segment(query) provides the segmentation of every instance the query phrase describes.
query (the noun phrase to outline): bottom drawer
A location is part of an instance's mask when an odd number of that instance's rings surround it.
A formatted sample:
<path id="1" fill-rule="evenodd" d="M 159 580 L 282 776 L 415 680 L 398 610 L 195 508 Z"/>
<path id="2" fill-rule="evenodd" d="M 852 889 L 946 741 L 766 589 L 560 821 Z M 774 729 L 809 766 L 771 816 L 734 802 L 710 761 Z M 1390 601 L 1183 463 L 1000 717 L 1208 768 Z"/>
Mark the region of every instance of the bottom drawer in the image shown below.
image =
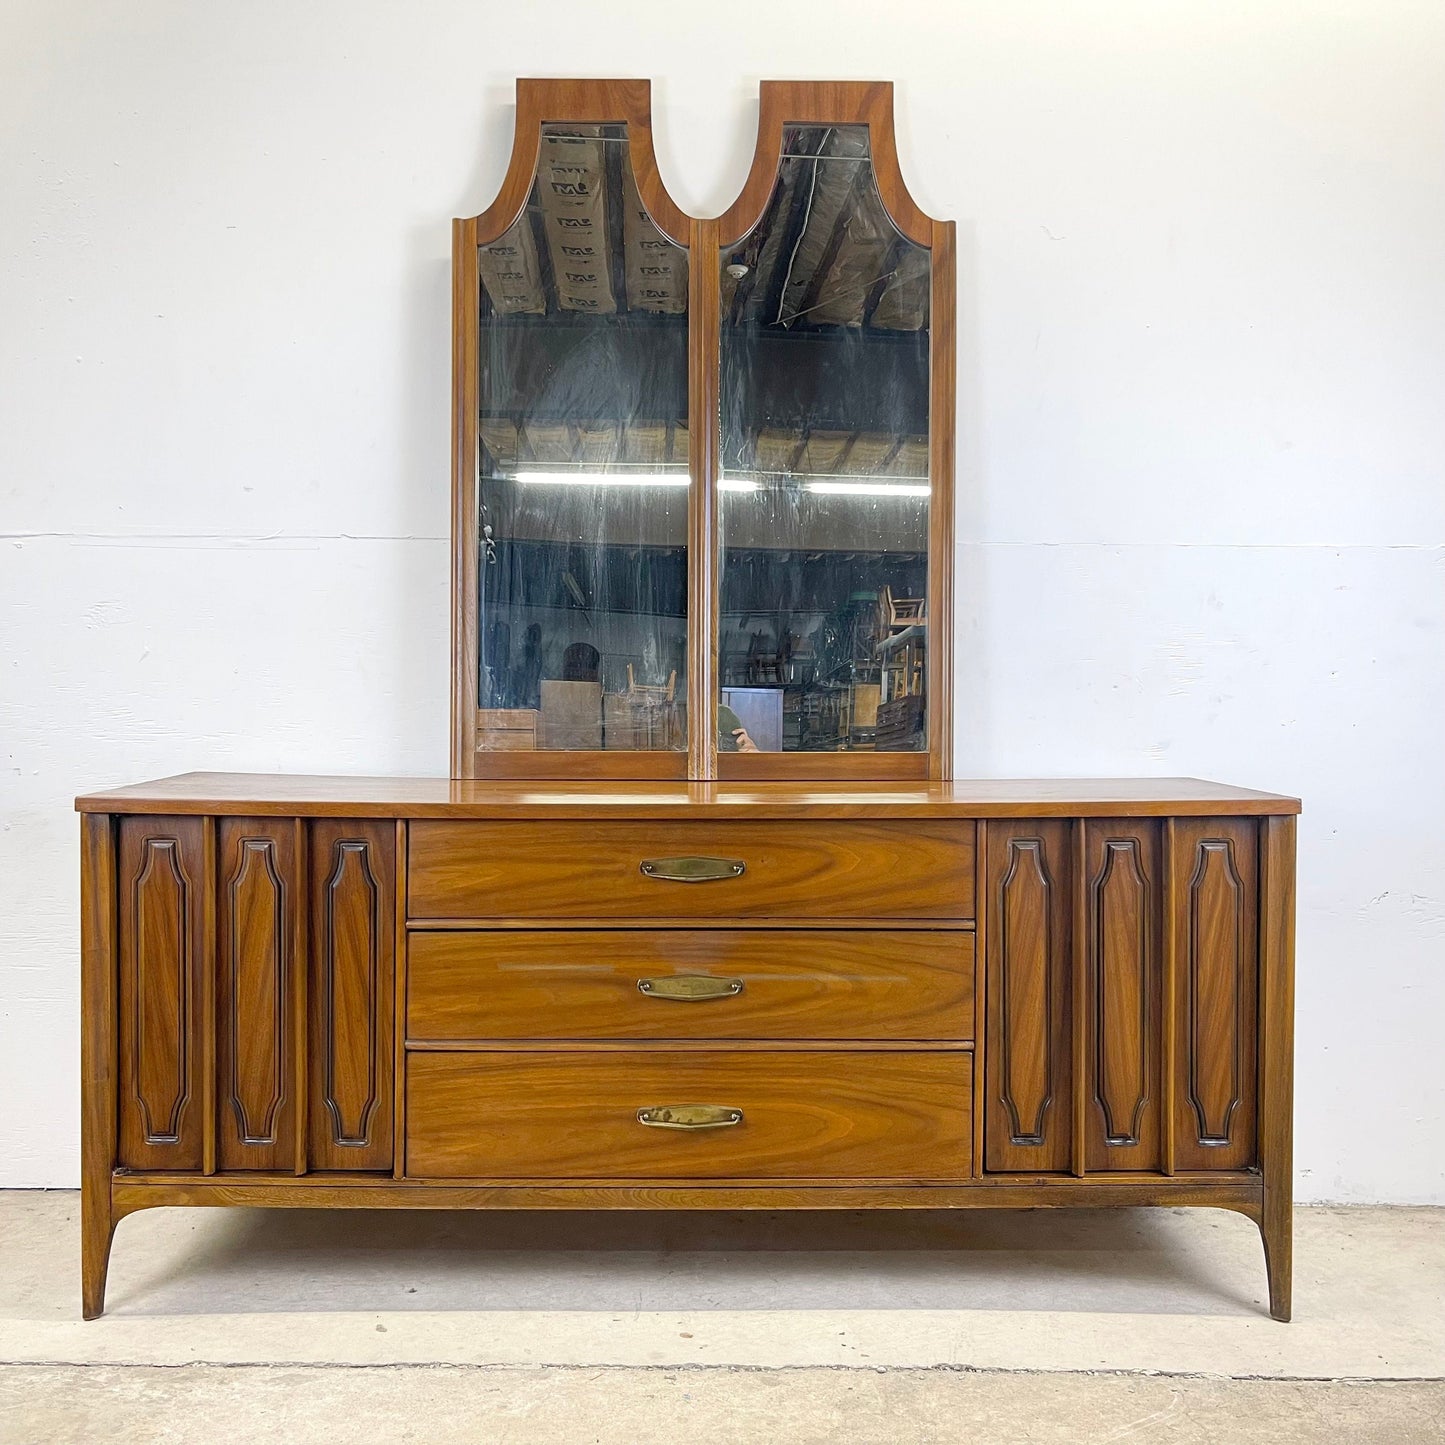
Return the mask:
<path id="1" fill-rule="evenodd" d="M 965 1051 L 755 1051 L 413 1052 L 407 1062 L 406 1171 L 412 1178 L 781 1179 L 958 1180 L 971 1174 L 971 1054 Z"/>

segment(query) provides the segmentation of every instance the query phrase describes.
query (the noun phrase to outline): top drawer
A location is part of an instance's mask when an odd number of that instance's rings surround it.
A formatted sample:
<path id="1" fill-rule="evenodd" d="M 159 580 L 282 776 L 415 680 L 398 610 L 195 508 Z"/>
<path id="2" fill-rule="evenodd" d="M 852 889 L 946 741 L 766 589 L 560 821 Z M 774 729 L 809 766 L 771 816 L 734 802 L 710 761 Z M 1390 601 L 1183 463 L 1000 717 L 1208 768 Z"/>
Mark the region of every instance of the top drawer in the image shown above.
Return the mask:
<path id="1" fill-rule="evenodd" d="M 506 919 L 878 919 L 971 920 L 974 906 L 974 825 L 968 821 L 915 819 L 882 821 L 818 819 L 793 821 L 412 822 L 409 827 L 408 910 L 411 918 Z M 720 874 L 701 881 L 681 881 L 672 875 Z"/>

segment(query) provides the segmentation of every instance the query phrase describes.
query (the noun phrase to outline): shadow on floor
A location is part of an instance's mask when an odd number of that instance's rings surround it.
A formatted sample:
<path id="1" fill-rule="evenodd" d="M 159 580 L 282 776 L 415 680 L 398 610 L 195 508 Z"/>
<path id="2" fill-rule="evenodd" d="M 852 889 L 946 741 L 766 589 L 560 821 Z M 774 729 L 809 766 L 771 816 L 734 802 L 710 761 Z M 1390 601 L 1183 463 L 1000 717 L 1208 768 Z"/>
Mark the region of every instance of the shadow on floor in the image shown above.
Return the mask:
<path id="1" fill-rule="evenodd" d="M 1215 1210 L 592 1213 L 169 1209 L 144 1212 L 121 1222 L 113 1256 L 108 1306 L 114 1315 L 312 1311 L 444 1311 L 573 1310 L 611 1312 L 725 1310 L 1047 1310 L 1232 1315 L 1259 1313 L 1265 1278 L 1254 1225 L 1240 1216 Z"/>

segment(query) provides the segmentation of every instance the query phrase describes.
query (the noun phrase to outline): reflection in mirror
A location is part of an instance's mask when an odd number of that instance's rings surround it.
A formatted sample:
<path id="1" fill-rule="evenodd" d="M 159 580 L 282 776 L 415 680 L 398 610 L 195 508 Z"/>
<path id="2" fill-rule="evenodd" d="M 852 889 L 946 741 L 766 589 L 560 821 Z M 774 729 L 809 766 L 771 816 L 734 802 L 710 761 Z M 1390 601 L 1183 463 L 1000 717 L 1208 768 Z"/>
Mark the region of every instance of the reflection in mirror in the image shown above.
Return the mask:
<path id="1" fill-rule="evenodd" d="M 681 750 L 686 748 L 685 711 L 688 481 L 687 352 L 688 252 L 661 234 L 638 197 L 625 125 L 544 125 L 537 175 L 523 215 L 500 239 L 480 246 L 479 423 L 479 749 Z"/>
<path id="2" fill-rule="evenodd" d="M 758 226 L 722 257 L 720 693 L 760 750 L 841 751 L 918 751 L 926 746 L 930 252 L 899 234 L 882 205 L 871 161 L 867 126 L 787 126 L 774 192 Z"/>

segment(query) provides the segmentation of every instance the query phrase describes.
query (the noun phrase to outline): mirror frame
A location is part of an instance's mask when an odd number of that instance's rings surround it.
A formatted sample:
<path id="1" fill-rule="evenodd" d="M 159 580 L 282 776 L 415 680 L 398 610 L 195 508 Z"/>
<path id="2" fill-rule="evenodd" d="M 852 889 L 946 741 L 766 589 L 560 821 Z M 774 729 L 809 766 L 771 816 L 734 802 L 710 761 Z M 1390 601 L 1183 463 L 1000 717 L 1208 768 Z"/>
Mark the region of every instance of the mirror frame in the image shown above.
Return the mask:
<path id="1" fill-rule="evenodd" d="M 659 177 L 652 137 L 649 80 L 518 80 L 512 154 L 497 199 L 476 217 L 453 220 L 453 396 L 451 635 L 451 775 L 455 778 L 598 780 L 875 781 L 946 780 L 952 777 L 955 366 L 955 223 L 926 216 L 907 190 L 897 159 L 892 82 L 763 81 L 755 153 L 741 194 L 721 217 L 691 218 L 672 201 Z M 498 239 L 522 216 L 537 168 L 543 122 L 627 124 L 638 194 L 663 235 L 689 250 L 688 343 L 689 488 L 687 752 L 477 751 L 479 663 L 477 491 L 480 293 L 477 247 Z M 771 196 L 787 125 L 861 125 L 869 128 L 871 160 L 884 210 L 905 238 L 930 250 L 928 617 L 926 748 L 920 752 L 722 753 L 717 752 L 719 536 L 717 502 L 720 442 L 720 270 L 722 253 L 743 239 L 761 219 Z"/>

